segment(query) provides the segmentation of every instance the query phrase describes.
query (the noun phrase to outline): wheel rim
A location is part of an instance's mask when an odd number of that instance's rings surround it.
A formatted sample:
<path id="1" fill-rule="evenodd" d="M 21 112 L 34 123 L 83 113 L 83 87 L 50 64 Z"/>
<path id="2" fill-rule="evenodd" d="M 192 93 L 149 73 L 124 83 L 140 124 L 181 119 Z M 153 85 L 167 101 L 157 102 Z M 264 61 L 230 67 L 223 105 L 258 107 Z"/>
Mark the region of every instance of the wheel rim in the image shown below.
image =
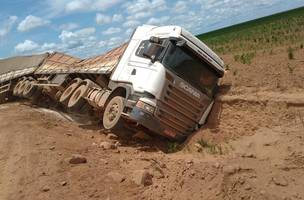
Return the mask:
<path id="1" fill-rule="evenodd" d="M 106 113 L 107 117 L 110 122 L 112 122 L 117 118 L 119 111 L 119 105 L 117 103 L 113 103 L 110 107 L 109 111 Z"/>
<path id="2" fill-rule="evenodd" d="M 18 95 L 18 91 L 21 85 L 22 81 L 19 81 L 16 85 L 13 92 L 14 92 L 14 95 Z"/>
<path id="3" fill-rule="evenodd" d="M 88 88 L 86 87 L 88 86 L 82 85 L 80 87 L 76 89 L 70 98 L 69 102 L 68 103 L 68 107 L 72 107 L 76 105 L 84 95 L 86 92 Z"/>
<path id="4" fill-rule="evenodd" d="M 25 86 L 23 94 L 26 95 L 30 92 L 33 86 L 31 82 L 30 82 Z"/>
<path id="5" fill-rule="evenodd" d="M 27 80 L 25 81 L 23 81 L 20 86 L 19 88 L 18 86 L 18 95 L 23 96 L 23 92 L 29 81 Z"/>
<path id="6" fill-rule="evenodd" d="M 120 120 L 123 109 L 123 100 L 119 98 L 122 98 L 120 97 L 114 97 L 114 98 L 110 100 L 110 101 L 106 107 L 103 116 L 103 122 L 104 128 L 109 129 L 113 129 L 119 121 L 119 118 Z"/>
<path id="7" fill-rule="evenodd" d="M 76 89 L 77 89 L 78 85 L 78 83 L 74 83 L 72 84 L 64 91 L 60 97 L 59 101 L 63 103 L 64 102 L 68 100 Z"/>

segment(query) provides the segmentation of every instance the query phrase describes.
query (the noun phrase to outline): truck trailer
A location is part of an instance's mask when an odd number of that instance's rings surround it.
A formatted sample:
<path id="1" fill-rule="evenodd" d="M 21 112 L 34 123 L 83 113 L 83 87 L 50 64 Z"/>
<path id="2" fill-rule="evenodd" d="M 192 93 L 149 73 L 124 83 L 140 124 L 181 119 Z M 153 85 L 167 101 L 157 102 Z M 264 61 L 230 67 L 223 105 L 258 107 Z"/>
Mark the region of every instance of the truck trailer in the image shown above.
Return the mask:
<path id="1" fill-rule="evenodd" d="M 93 110 L 102 120 L 104 128 L 109 130 L 117 128 L 121 120 L 131 121 L 150 130 L 155 133 L 176 141 L 182 141 L 204 124 L 212 108 L 219 81 L 224 76 L 224 62 L 211 49 L 189 32 L 178 26 L 166 26 L 160 27 L 145 25 L 136 28 L 128 42 L 102 55 L 86 59 L 81 59 L 58 52 L 37 55 L 16 57 L 0 60 L 0 94 L 16 96 L 20 98 L 37 99 L 46 96 L 65 107 L 69 111 L 77 113 L 85 113 L 89 110 Z"/>

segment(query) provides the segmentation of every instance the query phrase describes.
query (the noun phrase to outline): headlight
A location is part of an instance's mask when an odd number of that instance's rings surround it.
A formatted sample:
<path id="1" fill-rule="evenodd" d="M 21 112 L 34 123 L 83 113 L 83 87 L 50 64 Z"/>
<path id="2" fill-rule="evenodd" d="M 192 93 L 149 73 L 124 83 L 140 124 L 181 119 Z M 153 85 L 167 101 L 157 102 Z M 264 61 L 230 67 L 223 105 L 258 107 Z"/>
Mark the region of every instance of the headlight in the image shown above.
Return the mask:
<path id="1" fill-rule="evenodd" d="M 140 108 L 152 114 L 154 113 L 155 109 L 155 107 L 148 104 L 142 101 L 138 101 L 136 105 L 136 107 Z"/>

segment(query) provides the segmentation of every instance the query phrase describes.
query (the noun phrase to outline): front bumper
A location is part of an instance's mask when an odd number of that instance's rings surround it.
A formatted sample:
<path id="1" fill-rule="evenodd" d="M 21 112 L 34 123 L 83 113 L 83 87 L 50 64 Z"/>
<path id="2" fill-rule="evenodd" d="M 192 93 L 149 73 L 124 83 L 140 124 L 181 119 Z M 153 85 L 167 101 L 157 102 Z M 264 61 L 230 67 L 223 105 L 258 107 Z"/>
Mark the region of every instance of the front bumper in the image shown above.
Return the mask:
<path id="1" fill-rule="evenodd" d="M 164 128 L 162 124 L 158 119 L 158 118 L 151 114 L 137 107 L 133 107 L 132 111 L 129 114 L 129 118 L 130 118 L 138 123 L 143 126 L 147 128 L 153 132 L 163 136 L 167 138 L 172 139 L 178 141 L 182 141 L 187 137 L 183 135 L 178 133 L 173 132 Z"/>

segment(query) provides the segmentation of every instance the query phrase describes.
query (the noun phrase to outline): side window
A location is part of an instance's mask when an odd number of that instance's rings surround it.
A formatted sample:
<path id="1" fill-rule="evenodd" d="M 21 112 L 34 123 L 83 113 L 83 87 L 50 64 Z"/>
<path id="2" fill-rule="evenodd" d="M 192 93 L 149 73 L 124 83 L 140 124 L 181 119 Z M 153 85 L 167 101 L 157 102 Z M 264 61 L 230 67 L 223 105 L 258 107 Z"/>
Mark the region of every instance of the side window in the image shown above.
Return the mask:
<path id="1" fill-rule="evenodd" d="M 141 42 L 137 50 L 136 51 L 136 56 L 143 57 L 143 58 L 147 58 L 147 57 L 143 55 L 145 49 L 149 47 L 151 43 L 150 42 L 149 40 L 145 40 Z"/>
<path id="2" fill-rule="evenodd" d="M 152 59 L 146 55 L 153 54 L 155 56 L 156 60 L 158 60 L 163 52 L 163 51 L 165 48 L 164 44 L 165 44 L 166 41 L 163 39 L 161 39 L 159 45 L 158 43 L 154 43 L 149 40 L 145 40 L 141 42 L 137 50 L 136 49 L 135 55 L 143 58 L 147 58 Z"/>

